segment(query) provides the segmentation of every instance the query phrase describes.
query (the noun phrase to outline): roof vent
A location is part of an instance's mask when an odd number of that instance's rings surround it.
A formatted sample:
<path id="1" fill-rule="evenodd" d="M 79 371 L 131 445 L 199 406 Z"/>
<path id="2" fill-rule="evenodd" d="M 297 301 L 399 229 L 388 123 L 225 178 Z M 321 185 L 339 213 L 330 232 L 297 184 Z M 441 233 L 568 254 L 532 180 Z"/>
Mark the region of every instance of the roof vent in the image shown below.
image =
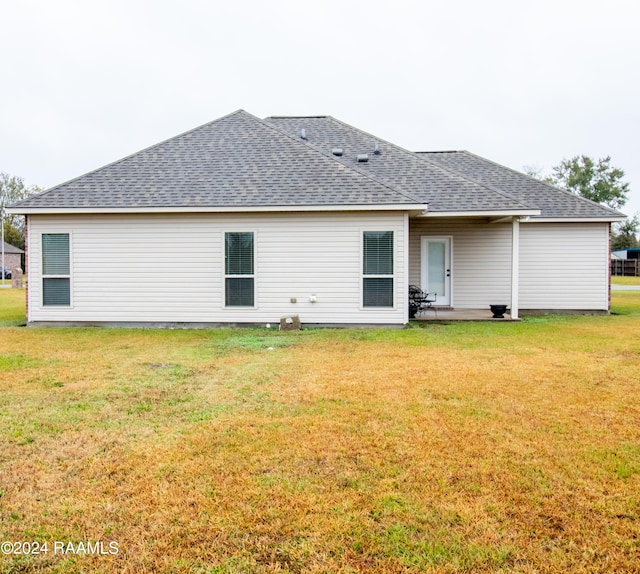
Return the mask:
<path id="1" fill-rule="evenodd" d="M 374 155 L 380 155 L 381 153 L 380 148 L 378 142 L 375 142 L 374 153 Z"/>
<path id="2" fill-rule="evenodd" d="M 342 156 L 343 154 L 343 149 L 341 148 L 332 148 L 332 154 L 336 156 Z"/>
<path id="3" fill-rule="evenodd" d="M 306 133 L 306 129 L 302 128 L 300 132 L 300 138 L 306 140 L 307 138 Z"/>
<path id="4" fill-rule="evenodd" d="M 369 157 L 368 154 L 358 154 L 357 157 L 357 162 L 361 163 L 365 163 L 369 161 Z"/>

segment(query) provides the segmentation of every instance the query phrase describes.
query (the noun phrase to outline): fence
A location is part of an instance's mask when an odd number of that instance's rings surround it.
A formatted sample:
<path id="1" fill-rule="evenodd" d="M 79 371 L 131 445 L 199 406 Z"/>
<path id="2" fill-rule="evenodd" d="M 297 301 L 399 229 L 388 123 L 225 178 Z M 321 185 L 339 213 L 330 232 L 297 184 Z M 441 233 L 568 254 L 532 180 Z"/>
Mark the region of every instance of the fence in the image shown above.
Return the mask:
<path id="1" fill-rule="evenodd" d="M 638 263 L 639 259 L 611 259 L 611 276 L 638 276 Z"/>

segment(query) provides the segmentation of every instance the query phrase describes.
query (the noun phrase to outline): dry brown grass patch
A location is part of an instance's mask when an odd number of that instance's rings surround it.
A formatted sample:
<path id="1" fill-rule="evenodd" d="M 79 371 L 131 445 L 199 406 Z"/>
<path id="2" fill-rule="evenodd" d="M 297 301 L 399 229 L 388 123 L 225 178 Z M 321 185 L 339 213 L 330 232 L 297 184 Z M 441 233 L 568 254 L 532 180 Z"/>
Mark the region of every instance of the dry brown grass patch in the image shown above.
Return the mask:
<path id="1" fill-rule="evenodd" d="M 640 384 L 640 351 L 637 341 L 638 318 L 630 317 L 548 318 L 515 324 L 451 325 L 401 331 L 306 332 L 290 335 L 261 332 L 162 332 L 8 329 L 0 342 L 0 356 L 21 356 L 1 369 L 0 537 L 9 540 L 117 540 L 121 551 L 115 556 L 0 557 L 0 571 L 65 572 L 552 572 L 637 571 L 639 561 L 640 411 L 636 403 Z"/>

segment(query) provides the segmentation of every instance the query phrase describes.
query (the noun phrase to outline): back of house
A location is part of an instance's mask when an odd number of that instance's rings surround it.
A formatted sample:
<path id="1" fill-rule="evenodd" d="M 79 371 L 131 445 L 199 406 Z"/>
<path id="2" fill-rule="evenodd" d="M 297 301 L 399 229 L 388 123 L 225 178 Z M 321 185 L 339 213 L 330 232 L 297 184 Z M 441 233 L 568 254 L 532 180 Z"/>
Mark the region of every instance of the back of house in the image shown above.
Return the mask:
<path id="1" fill-rule="evenodd" d="M 305 326 L 403 326 L 409 321 L 408 294 L 411 284 L 434 294 L 436 309 L 487 309 L 494 303 L 508 304 L 513 318 L 526 311 L 608 312 L 609 306 L 609 224 L 625 216 L 467 152 L 411 152 L 327 116 L 258 118 L 240 110 L 50 189 L 9 208 L 26 216 L 29 325 L 231 326 L 277 324 L 282 316 L 298 315 Z"/>

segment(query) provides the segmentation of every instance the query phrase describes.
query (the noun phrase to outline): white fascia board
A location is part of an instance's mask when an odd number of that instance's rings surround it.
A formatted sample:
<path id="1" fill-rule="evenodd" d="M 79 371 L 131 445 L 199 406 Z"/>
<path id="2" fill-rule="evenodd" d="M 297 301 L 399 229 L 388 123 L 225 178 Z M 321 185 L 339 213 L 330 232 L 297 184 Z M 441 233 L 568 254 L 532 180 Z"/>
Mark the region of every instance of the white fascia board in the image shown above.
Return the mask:
<path id="1" fill-rule="evenodd" d="M 442 211 L 436 212 L 430 211 L 422 216 L 431 218 L 442 217 L 523 217 L 540 215 L 541 211 L 533 209 L 523 210 L 514 211 L 510 210 L 464 211 Z"/>
<path id="2" fill-rule="evenodd" d="M 428 204 L 385 204 L 365 205 L 306 205 L 284 206 L 254 206 L 222 207 L 125 207 L 81 208 L 7 208 L 7 212 L 12 214 L 27 215 L 107 214 L 119 214 L 132 213 L 136 214 L 151 213 L 258 213 L 281 212 L 319 212 L 372 211 L 400 211 L 420 214 L 426 212 Z"/>
<path id="3" fill-rule="evenodd" d="M 600 217 L 596 218 L 590 217 L 557 218 L 543 217 L 537 217 L 533 219 L 524 219 L 520 222 L 524 224 L 545 223 L 601 223 L 625 221 L 626 217 L 612 216 L 610 217 Z"/>

